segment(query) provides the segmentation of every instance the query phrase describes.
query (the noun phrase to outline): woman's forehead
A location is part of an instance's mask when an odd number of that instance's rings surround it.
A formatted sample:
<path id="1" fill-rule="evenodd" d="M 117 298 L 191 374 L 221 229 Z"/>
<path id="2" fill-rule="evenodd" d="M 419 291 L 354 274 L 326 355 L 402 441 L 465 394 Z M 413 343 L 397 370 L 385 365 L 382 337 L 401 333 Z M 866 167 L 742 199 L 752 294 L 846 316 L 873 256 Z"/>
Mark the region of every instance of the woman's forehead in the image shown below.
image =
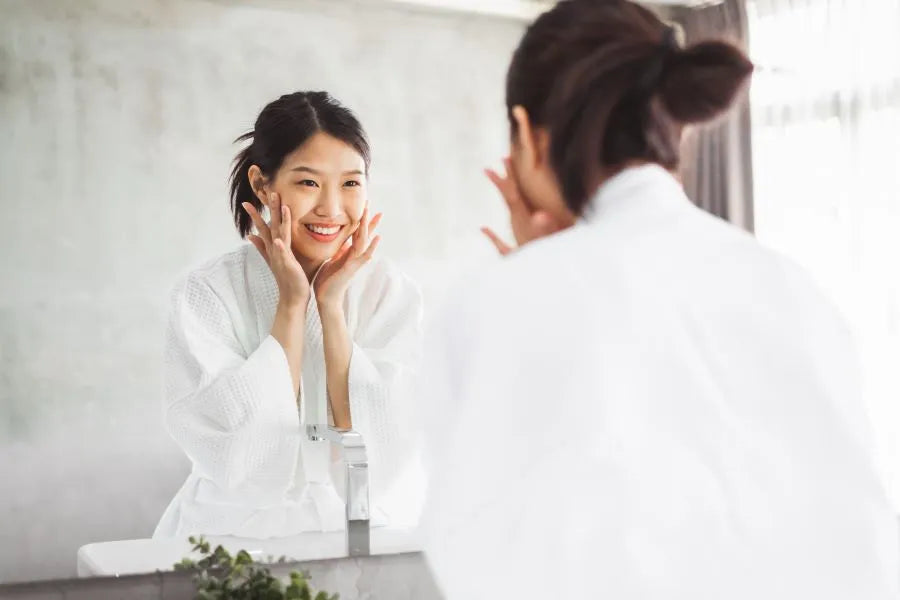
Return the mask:
<path id="1" fill-rule="evenodd" d="M 318 132 L 298 148 L 286 156 L 282 168 L 293 170 L 303 167 L 307 170 L 317 171 L 323 175 L 341 175 L 353 173 L 365 174 L 366 167 L 364 159 L 351 145 L 324 132 Z"/>

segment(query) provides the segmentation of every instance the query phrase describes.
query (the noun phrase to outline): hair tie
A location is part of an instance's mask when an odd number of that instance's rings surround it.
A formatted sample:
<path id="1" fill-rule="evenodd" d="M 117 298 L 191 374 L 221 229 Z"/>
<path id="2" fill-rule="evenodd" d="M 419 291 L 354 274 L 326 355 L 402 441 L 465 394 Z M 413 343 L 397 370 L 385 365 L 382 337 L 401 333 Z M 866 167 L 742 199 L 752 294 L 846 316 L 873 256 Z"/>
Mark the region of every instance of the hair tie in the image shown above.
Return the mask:
<path id="1" fill-rule="evenodd" d="M 671 57 L 681 49 L 678 34 L 678 30 L 673 26 L 666 26 L 659 47 L 650 60 L 650 64 L 644 74 L 639 80 L 637 87 L 637 91 L 646 95 L 652 95 L 659 86 Z"/>
<path id="2" fill-rule="evenodd" d="M 668 51 L 676 51 L 681 49 L 679 40 L 678 29 L 674 26 L 667 26 L 663 35 L 663 46 Z"/>

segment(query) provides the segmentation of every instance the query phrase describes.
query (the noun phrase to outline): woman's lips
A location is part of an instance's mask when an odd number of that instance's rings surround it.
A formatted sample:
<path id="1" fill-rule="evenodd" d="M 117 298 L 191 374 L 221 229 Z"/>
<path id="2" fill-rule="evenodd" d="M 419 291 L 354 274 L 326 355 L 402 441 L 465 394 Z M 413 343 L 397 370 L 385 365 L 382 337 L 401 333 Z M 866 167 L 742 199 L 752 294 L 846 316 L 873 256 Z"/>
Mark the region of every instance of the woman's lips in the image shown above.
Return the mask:
<path id="1" fill-rule="evenodd" d="M 330 225 L 304 224 L 304 228 L 313 239 L 319 242 L 325 243 L 333 241 L 340 235 L 340 233 L 344 226 L 340 225 Z"/>

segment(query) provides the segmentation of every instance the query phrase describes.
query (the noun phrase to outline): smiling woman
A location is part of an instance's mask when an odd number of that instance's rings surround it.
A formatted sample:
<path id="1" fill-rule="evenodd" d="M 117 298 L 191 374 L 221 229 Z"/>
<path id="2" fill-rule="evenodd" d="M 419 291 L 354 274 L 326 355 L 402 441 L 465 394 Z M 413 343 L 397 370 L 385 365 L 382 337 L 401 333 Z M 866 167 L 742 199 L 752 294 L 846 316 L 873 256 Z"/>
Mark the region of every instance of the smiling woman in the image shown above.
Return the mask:
<path id="1" fill-rule="evenodd" d="M 359 222 L 365 199 L 364 183 L 366 174 L 361 156 L 352 148 L 340 140 L 324 132 L 317 132 L 301 147 L 286 157 L 282 171 L 283 181 L 272 181 L 270 186 L 274 189 L 280 186 L 284 188 L 283 201 L 287 206 L 296 205 L 292 213 L 299 217 L 303 216 L 300 223 L 317 244 L 311 244 L 306 236 L 298 236 L 297 242 L 302 246 L 301 256 L 330 258 L 329 247 L 320 245 L 335 241 L 340 237 L 346 239 L 347 229 L 352 222 Z M 249 178 L 257 194 L 269 183 L 258 166 L 253 164 L 249 171 Z M 339 170 L 332 172 L 329 165 L 317 165 L 328 161 L 332 161 Z"/>
<path id="2" fill-rule="evenodd" d="M 422 301 L 415 285 L 386 261 L 373 259 L 379 238 L 372 235 L 382 215 L 369 216 L 366 188 L 370 158 L 365 132 L 353 114 L 324 92 L 298 92 L 279 98 L 264 108 L 251 131 L 237 139 L 250 142 L 237 156 L 231 177 L 231 206 L 237 231 L 251 242 L 191 272 L 173 292 L 167 341 L 165 414 L 167 429 L 193 462 L 192 472 L 159 523 L 154 538 L 200 534 L 266 538 L 342 528 L 344 507 L 331 478 L 329 445 L 300 439 L 300 422 L 356 429 L 365 439 L 371 455 L 373 500 L 377 509 L 380 495 L 403 465 L 406 434 L 401 407 L 419 350 Z M 388 516 L 377 510 L 372 520 L 385 522 Z"/>

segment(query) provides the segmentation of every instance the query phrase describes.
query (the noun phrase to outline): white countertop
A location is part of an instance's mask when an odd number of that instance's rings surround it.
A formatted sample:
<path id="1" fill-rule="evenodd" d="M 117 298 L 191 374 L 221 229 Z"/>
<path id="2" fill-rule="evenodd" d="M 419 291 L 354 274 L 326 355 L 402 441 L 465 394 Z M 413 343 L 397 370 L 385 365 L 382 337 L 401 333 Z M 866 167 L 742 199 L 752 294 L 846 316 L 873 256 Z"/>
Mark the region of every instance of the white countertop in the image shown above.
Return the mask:
<path id="1" fill-rule="evenodd" d="M 137 539 L 88 544 L 79 549 L 77 555 L 77 572 L 79 577 L 102 576 L 115 576 L 171 570 L 174 564 L 191 554 L 192 545 L 187 540 L 163 539 Z M 344 531 L 329 532 L 312 532 L 290 537 L 261 540 L 234 537 L 206 536 L 212 547 L 220 544 L 233 554 L 242 549 L 247 551 L 256 561 L 276 560 L 283 556 L 290 561 L 304 561 L 346 557 L 346 535 Z M 372 555 L 414 552 L 421 550 L 416 529 L 407 528 L 372 528 L 370 543 Z"/>

